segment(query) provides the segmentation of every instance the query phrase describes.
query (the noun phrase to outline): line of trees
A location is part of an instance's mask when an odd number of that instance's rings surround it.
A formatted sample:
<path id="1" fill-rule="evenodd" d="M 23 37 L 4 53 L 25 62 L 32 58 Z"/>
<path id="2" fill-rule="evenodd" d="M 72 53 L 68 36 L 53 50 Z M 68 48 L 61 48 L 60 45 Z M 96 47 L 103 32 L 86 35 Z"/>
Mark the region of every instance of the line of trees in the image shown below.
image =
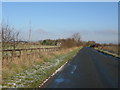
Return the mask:
<path id="1" fill-rule="evenodd" d="M 80 46 L 81 42 L 81 38 L 79 33 L 74 33 L 70 38 L 64 39 L 60 39 L 54 40 L 48 39 L 40 41 L 39 42 L 43 45 L 61 45 L 61 47 L 66 48 L 70 48 L 76 46 Z"/>

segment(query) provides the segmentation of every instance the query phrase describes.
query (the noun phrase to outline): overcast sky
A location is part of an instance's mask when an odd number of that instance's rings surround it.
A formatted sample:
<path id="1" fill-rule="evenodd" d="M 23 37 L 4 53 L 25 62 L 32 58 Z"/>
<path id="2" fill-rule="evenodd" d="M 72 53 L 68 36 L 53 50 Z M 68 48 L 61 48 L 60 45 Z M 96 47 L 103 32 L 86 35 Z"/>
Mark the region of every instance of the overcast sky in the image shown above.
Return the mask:
<path id="1" fill-rule="evenodd" d="M 50 39 L 66 38 L 69 37 L 74 33 L 77 32 L 80 32 L 81 36 L 83 41 L 93 40 L 97 42 L 104 43 L 117 43 L 118 41 L 118 3 L 116 2 L 62 2 L 15 2 L 3 2 L 2 7 L 2 11 L 3 21 L 15 27 L 15 28 L 21 32 L 23 38 L 28 39 L 29 28 L 30 26 L 29 22 L 31 21 L 32 35 L 32 40 L 38 40 L 51 38 Z"/>

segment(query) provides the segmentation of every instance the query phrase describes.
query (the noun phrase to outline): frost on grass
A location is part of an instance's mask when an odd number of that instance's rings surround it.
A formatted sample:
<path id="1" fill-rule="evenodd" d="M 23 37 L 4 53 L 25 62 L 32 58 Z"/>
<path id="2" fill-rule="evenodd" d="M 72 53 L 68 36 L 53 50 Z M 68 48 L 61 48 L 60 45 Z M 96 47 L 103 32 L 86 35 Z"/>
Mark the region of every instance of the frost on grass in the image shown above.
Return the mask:
<path id="1" fill-rule="evenodd" d="M 68 54 L 63 56 L 48 62 L 46 62 L 46 63 L 41 65 L 41 64 L 34 65 L 34 66 L 24 71 L 13 76 L 6 80 L 5 81 L 4 85 L 3 83 L 3 88 L 25 88 L 32 87 L 30 85 L 37 82 L 42 79 L 46 74 L 47 76 L 47 72 L 51 70 L 52 68 L 57 67 L 60 63 L 61 62 L 65 59 L 64 58 L 68 57 L 72 54 L 70 53 Z"/>

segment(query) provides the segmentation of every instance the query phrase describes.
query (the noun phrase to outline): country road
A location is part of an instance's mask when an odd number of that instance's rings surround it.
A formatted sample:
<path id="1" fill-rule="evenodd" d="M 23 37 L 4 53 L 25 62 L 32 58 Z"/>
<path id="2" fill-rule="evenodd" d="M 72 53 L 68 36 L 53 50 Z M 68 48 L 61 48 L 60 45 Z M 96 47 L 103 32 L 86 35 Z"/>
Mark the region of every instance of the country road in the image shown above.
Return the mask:
<path id="1" fill-rule="evenodd" d="M 55 75 L 42 86 L 42 88 L 118 88 L 118 58 L 113 57 L 108 55 L 105 55 L 92 48 L 88 47 L 86 47 L 84 48 L 78 52 L 78 54 L 68 63 Z"/>

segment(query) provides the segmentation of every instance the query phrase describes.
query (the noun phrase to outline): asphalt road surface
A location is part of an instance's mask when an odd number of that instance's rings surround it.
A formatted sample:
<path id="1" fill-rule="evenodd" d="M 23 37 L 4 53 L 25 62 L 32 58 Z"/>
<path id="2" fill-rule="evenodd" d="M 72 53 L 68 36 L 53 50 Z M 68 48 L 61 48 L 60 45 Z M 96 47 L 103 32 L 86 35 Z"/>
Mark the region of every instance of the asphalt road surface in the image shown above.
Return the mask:
<path id="1" fill-rule="evenodd" d="M 112 56 L 106 55 L 103 54 L 94 49 L 89 47 L 86 47 L 79 51 L 79 52 L 70 62 L 66 64 L 62 70 L 60 71 L 54 76 L 43 85 L 42 88 L 118 88 L 118 61 L 119 59 Z"/>

